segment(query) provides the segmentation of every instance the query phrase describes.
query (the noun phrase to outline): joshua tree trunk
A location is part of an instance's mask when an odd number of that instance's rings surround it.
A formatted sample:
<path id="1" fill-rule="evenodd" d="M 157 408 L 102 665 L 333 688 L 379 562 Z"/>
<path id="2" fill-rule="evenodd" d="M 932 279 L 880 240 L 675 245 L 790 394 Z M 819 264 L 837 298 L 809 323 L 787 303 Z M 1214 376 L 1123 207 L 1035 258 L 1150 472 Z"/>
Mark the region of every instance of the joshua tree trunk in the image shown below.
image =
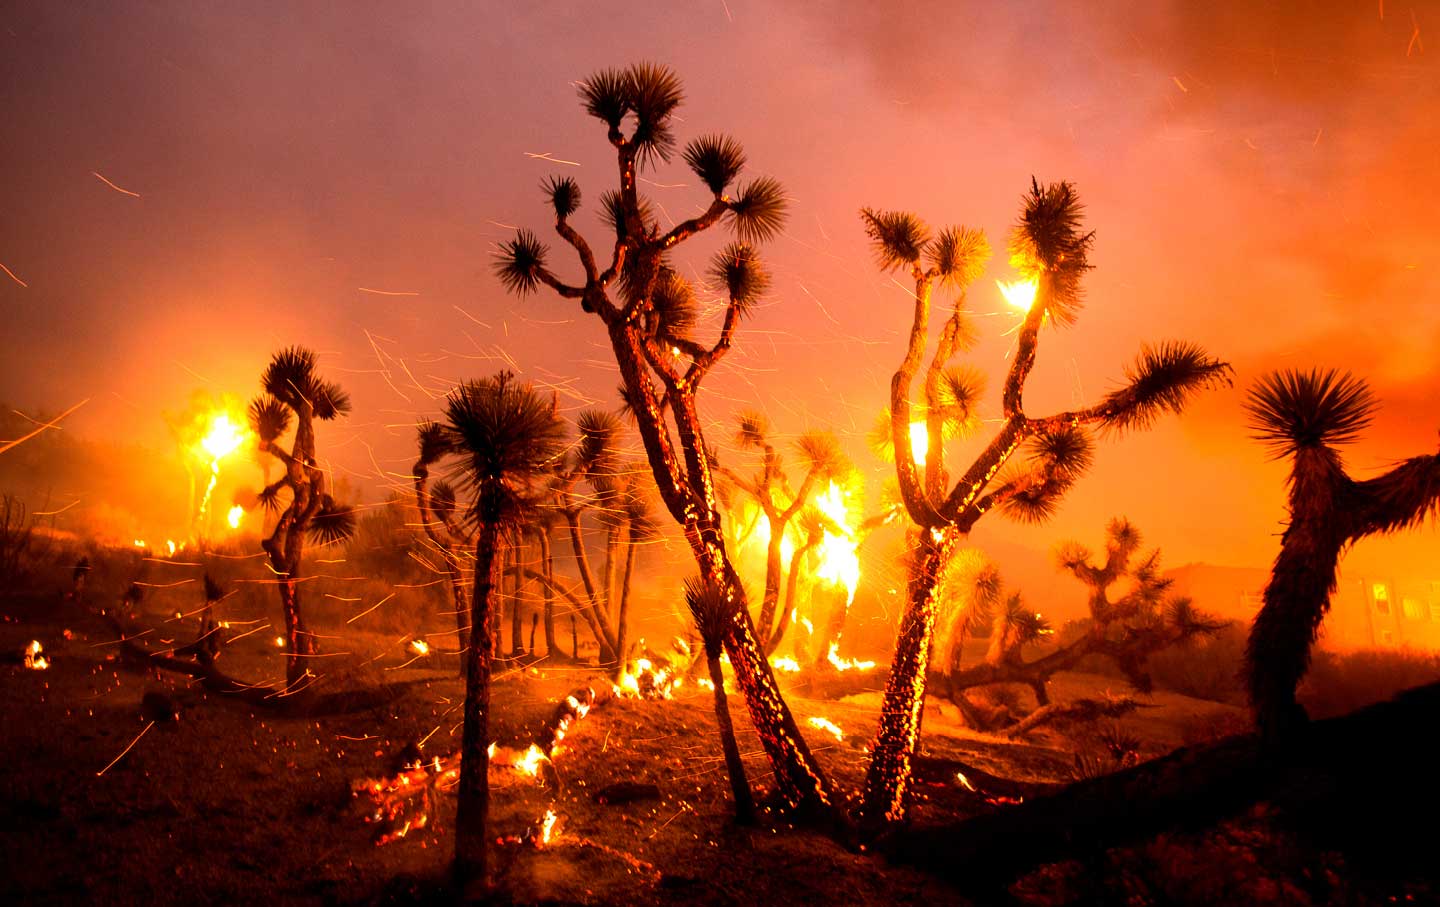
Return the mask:
<path id="1" fill-rule="evenodd" d="M 935 596 L 940 574 L 956 541 L 954 533 L 922 532 L 908 586 L 907 607 L 902 619 L 895 653 L 882 704 L 879 729 L 866 780 L 863 816 L 874 827 L 903 819 L 911 772 L 910 765 L 919 737 L 929 651 L 935 620 Z"/>
<path id="2" fill-rule="evenodd" d="M 791 557 L 787 576 L 783 609 L 767 644 L 766 651 L 767 656 L 773 654 L 779 647 L 793 619 L 795 608 L 800 566 L 804 558 L 819 542 L 819 534 L 813 534 L 807 537 L 806 543 L 794 551 Z"/>
<path id="3" fill-rule="evenodd" d="M 752 824 L 755 817 L 752 795 L 738 747 L 725 693 L 723 673 L 719 655 L 707 655 L 707 663 L 714 690 L 714 709 L 735 804 L 736 821 L 741 824 Z"/>
<path id="4" fill-rule="evenodd" d="M 474 589 L 470 612 L 470 657 L 466 661 L 466 691 L 464 703 L 461 771 L 458 789 L 455 864 L 457 879 L 464 889 L 478 888 L 482 894 L 487 882 L 486 868 L 488 803 L 488 724 L 491 668 L 494 655 L 491 606 L 499 580 L 498 569 L 503 562 L 503 552 L 499 552 L 499 530 L 492 519 L 481 524 L 477 539 Z"/>
<path id="5" fill-rule="evenodd" d="M 525 560 L 529 550 L 517 544 L 514 548 L 513 562 L 517 568 L 513 582 L 514 594 L 512 601 L 511 624 L 511 657 L 520 657 L 524 652 L 523 629 L 523 619 L 521 605 L 529 585 L 528 579 L 523 569 L 529 565 Z"/>

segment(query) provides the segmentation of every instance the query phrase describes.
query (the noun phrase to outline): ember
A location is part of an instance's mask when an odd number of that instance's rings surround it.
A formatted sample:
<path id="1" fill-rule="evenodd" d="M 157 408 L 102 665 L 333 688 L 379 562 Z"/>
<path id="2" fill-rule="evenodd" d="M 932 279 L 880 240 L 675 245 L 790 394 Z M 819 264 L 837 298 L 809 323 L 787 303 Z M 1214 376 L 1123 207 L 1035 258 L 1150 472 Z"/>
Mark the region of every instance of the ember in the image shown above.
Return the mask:
<path id="1" fill-rule="evenodd" d="M 37 640 L 32 640 L 26 647 L 24 651 L 24 667 L 33 670 L 46 670 L 49 666 L 48 660 L 42 653 L 42 644 Z"/>

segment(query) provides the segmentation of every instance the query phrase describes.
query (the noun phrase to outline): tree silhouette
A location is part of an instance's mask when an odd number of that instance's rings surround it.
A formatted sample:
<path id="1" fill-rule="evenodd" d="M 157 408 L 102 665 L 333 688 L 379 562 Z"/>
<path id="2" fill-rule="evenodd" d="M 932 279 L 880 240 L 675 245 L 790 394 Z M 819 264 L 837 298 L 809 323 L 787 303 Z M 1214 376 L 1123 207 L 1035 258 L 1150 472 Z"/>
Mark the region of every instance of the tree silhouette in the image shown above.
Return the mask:
<path id="1" fill-rule="evenodd" d="M 463 677 L 466 673 L 469 603 L 465 588 L 463 564 L 465 543 L 474 543 L 459 528 L 455 520 L 456 496 L 452 485 L 445 482 L 430 483 L 430 468 L 450 453 L 451 438 L 446 427 L 426 420 L 417 427 L 418 458 L 412 468 L 417 506 L 423 531 L 440 554 L 455 613 L 458 647 L 462 654 L 458 670 Z"/>
<path id="2" fill-rule="evenodd" d="M 461 765 L 456 826 L 456 874 L 463 885 L 484 884 L 488 806 L 488 726 L 491 664 L 494 656 L 493 611 L 505 546 L 514 542 L 541 501 L 543 482 L 563 450 L 564 430 L 548 400 L 504 371 L 494 377 L 462 384 L 446 398 L 445 421 L 435 437 L 441 457 L 454 461 L 455 475 L 462 504 L 457 517 L 474 532 L 474 577 L 469 612 Z"/>
<path id="3" fill-rule="evenodd" d="M 1051 702 L 1047 686 L 1055 673 L 1073 670 L 1087 657 L 1098 656 L 1112 660 L 1134 688 L 1144 693 L 1153 690 L 1147 659 L 1157 651 L 1221 630 L 1226 624 L 1196 610 L 1189 598 L 1172 594 L 1173 580 L 1161 574 L 1159 548 L 1137 558 L 1142 541 L 1139 531 L 1125 519 L 1114 519 L 1107 527 L 1104 555 L 1099 561 L 1081 543 L 1067 543 L 1057 553 L 1058 565 L 1088 588 L 1086 617 L 1073 626 L 1074 638 L 1029 661 L 1022 655 L 1026 647 L 1053 634 L 1047 619 L 1024 603 L 1019 593 L 1006 596 L 1003 580 L 991 564 L 974 571 L 952 617 L 949 647 L 943 647 L 939 684 L 974 728 L 1020 733 L 1057 717 L 1107 713 L 1096 703 L 1083 701 L 1062 706 Z M 968 689 L 1010 683 L 1029 685 L 1039 707 L 1015 724 L 1015 715 L 987 714 L 964 694 Z M 983 662 L 960 668 L 959 645 L 966 630 L 988 632 L 989 646 Z M 1125 591 L 1112 598 L 1112 588 L 1122 583 Z"/>
<path id="4" fill-rule="evenodd" d="M 604 123 L 617 160 L 619 187 L 600 196 L 601 214 L 614 233 L 611 254 L 604 265 L 569 220 L 580 206 L 580 189 L 572 178 L 552 178 L 543 186 L 555 216 L 555 231 L 574 251 L 583 272 L 580 283 L 562 281 L 547 265 L 548 249 L 527 229 L 502 244 L 494 267 L 504 287 L 523 296 L 545 285 L 603 323 L 622 377 L 624 401 L 634 416 L 663 505 L 683 531 L 705 580 L 734 607 L 725 646 L 757 732 L 772 765 L 781 799 L 787 806 L 812 810 L 829 806 L 829 789 L 778 689 L 746 605 L 744 589 L 726 551 L 709 454 L 697 408 L 697 393 L 704 378 L 729 351 L 740 320 L 750 313 L 770 283 L 753 245 L 779 233 L 787 205 L 780 183 L 762 176 L 731 192 L 747 160 L 738 142 L 726 136 L 706 135 L 689 142 L 681 157 L 712 195 L 703 212 L 664 231 L 637 190 L 637 170 L 670 160 L 676 149 L 673 114 L 682 100 L 681 82 L 671 70 L 649 63 L 598 72 L 580 84 L 579 92 L 586 111 Z M 715 254 L 707 273 L 709 286 L 725 300 L 719 337 L 711 344 L 694 339 L 699 306 L 692 286 L 668 260 L 676 247 L 724 221 L 738 239 Z"/>
<path id="5" fill-rule="evenodd" d="M 1246 653 L 1246 679 L 1258 729 L 1270 741 L 1284 740 L 1307 720 L 1303 708 L 1295 701 L 1296 688 L 1308 669 L 1311 649 L 1336 586 L 1336 573 L 1341 555 L 1351 544 L 1367 536 L 1388 534 L 1409 528 L 1440 512 L 1440 458 L 1433 454 L 1412 457 L 1374 478 L 1358 481 L 1347 475 L 1338 448 L 1357 439 L 1369 423 L 1378 404 L 1365 381 L 1335 370 L 1281 371 L 1266 374 L 1251 388 L 1246 404 L 1255 438 L 1268 447 L 1274 459 L 1290 458 L 1292 467 L 1287 481 L 1289 520 L 1249 638 Z"/>
<path id="6" fill-rule="evenodd" d="M 973 418 L 979 390 L 973 374 L 949 365 L 974 334 L 964 313 L 967 287 L 979 277 L 990 251 L 981 231 L 949 226 L 934 236 L 922 221 L 910 213 L 864 210 L 860 213 L 882 271 L 908 273 L 914 284 L 914 307 L 906 353 L 890 384 L 890 431 L 901 498 L 916 529 L 903 614 L 866 785 L 861 817 L 872 830 L 904 818 L 911 760 L 917 744 L 936 609 L 936 588 L 951 553 L 982 516 L 994 509 L 1023 521 L 1042 521 L 1091 462 L 1090 426 L 1119 431 L 1149 427 L 1163 413 L 1180 411 L 1193 392 L 1227 381 L 1231 368 L 1190 343 L 1171 342 L 1143 350 L 1121 385 L 1091 407 L 1035 418 L 1024 412 L 1023 391 L 1036 359 L 1041 325 L 1068 326 L 1076 320 L 1082 304 L 1081 282 L 1094 234 L 1081 231 L 1082 206 L 1071 184 L 1031 185 L 1010 241 L 1010 262 L 1035 291 L 1025 306 L 1001 394 L 1002 422 L 994 437 L 953 484 L 944 463 L 945 439 Z M 926 450 L 920 465 L 912 449 L 912 388 L 928 346 L 931 300 L 938 287 L 956 292 L 958 298 L 944 322 L 924 379 L 920 414 Z M 1018 453 L 1022 465 L 1004 469 Z"/>
<path id="7" fill-rule="evenodd" d="M 350 410 L 349 396 L 336 384 L 322 379 L 316 369 L 316 354 L 301 347 L 290 347 L 276 353 L 260 378 L 264 393 L 253 401 L 248 412 L 261 451 L 280 461 L 286 472 L 262 490 L 258 499 L 268 511 L 280 514 L 272 533 L 261 542 L 276 576 L 286 628 L 287 687 L 296 691 L 312 675 L 306 660 L 317 654 L 316 637 L 307 629 L 302 610 L 299 584 L 306 538 L 320 544 L 333 544 L 348 538 L 355 529 L 354 509 L 338 504 L 328 491 L 325 472 L 317 465 L 315 420 L 331 421 Z M 288 451 L 280 442 L 294 423 L 294 434 Z M 282 492 L 288 493 L 288 501 L 282 502 Z"/>

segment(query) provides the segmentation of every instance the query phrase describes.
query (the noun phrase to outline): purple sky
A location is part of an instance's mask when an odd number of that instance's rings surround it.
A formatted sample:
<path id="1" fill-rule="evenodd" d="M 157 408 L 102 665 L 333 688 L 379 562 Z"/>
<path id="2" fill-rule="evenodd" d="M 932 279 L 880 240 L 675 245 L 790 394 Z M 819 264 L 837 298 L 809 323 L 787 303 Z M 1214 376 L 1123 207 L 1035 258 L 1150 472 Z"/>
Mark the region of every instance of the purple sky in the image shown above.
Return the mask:
<path id="1" fill-rule="evenodd" d="M 1373 432 L 1349 457 L 1358 470 L 1435 448 L 1440 337 L 1440 70 L 1440 3 L 980 4 L 717 1 L 667 4 L 103 3 L 18 2 L 0 13 L 0 260 L 19 280 L 0 274 L 0 400 L 54 412 L 91 397 L 65 430 L 164 446 L 164 410 L 179 410 L 197 387 L 249 397 L 270 351 L 292 342 L 313 346 L 354 395 L 355 413 L 324 437 L 336 468 L 372 491 L 409 469 L 413 425 L 455 381 L 490 373 L 511 359 L 529 379 L 566 386 L 568 403 L 612 402 L 616 376 L 598 324 L 551 296 L 511 300 L 488 271 L 491 248 L 517 225 L 548 228 L 538 182 L 553 171 L 575 176 L 593 201 L 614 177 L 602 129 L 578 108 L 573 83 L 599 68 L 648 59 L 673 65 L 688 84 L 680 137 L 724 130 L 745 143 L 751 169 L 781 178 L 794 200 L 788 232 L 764 251 L 776 275 L 773 298 L 749 323 L 707 398 L 706 416 L 722 421 L 739 405 L 763 407 L 781 432 L 830 426 L 877 481 L 884 473 L 863 444 L 909 327 L 906 291 L 874 268 L 855 212 L 863 205 L 911 209 L 932 222 L 982 226 L 1000 248 L 1030 176 L 1076 181 L 1098 236 L 1086 310 L 1075 328 L 1046 334 L 1027 403 L 1034 413 L 1097 396 L 1145 340 L 1189 338 L 1236 364 L 1239 385 L 1148 434 L 1101 444 L 1097 466 L 1053 525 L 1038 531 L 985 522 L 976 533 L 1044 548 L 1060 537 L 1098 540 L 1104 519 L 1129 514 L 1169 560 L 1262 565 L 1273 555 L 1282 518 L 1283 470 L 1244 437 L 1239 389 L 1273 366 L 1345 366 L 1369 377 L 1385 404 Z M 971 361 L 998 377 L 1013 324 L 992 284 L 1009 274 L 1000 256 L 969 301 L 986 336 Z M 706 199 L 681 165 L 644 174 L 665 218 L 686 217 Z M 1433 558 L 1433 529 L 1356 552 L 1360 559 Z M 681 264 L 698 268 L 724 236 L 700 239 Z"/>

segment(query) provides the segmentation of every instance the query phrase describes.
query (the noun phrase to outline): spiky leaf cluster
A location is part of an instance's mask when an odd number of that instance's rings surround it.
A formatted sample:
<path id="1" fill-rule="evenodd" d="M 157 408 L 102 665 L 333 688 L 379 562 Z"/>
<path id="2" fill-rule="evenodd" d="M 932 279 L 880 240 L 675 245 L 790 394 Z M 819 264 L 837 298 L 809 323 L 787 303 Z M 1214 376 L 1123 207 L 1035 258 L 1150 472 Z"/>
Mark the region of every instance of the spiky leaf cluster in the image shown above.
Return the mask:
<path id="1" fill-rule="evenodd" d="M 332 545 L 346 540 L 353 536 L 357 526 L 357 516 L 354 508 L 338 504 L 329 494 L 322 496 L 321 506 L 306 529 L 311 541 L 324 546 Z"/>
<path id="2" fill-rule="evenodd" d="M 795 440 L 795 446 L 805 464 L 807 469 L 821 478 L 830 478 L 838 475 L 846 470 L 847 464 L 837 439 L 832 433 L 821 431 L 808 431 Z"/>
<path id="3" fill-rule="evenodd" d="M 1232 371 L 1228 364 L 1210 356 L 1198 345 L 1183 341 L 1168 341 L 1155 346 L 1145 345 L 1134 362 L 1125 369 L 1126 384 L 1105 396 L 1100 403 L 1104 426 L 1112 430 L 1125 431 L 1147 429 L 1166 413 L 1180 413 L 1192 395 L 1200 391 L 1230 384 Z"/>
<path id="4" fill-rule="evenodd" d="M 731 229 L 743 243 L 757 244 L 767 241 L 778 235 L 783 228 L 788 210 L 788 202 L 782 185 L 774 178 L 763 176 L 753 180 L 744 187 L 730 205 L 728 218 Z"/>
<path id="5" fill-rule="evenodd" d="M 330 420 L 350 410 L 350 398 L 337 384 L 321 379 L 316 370 L 316 354 L 308 349 L 294 345 L 275 353 L 262 376 L 261 382 L 265 393 L 296 411 L 307 405 L 311 406 L 315 418 Z"/>
<path id="6" fill-rule="evenodd" d="M 1308 372 L 1287 369 L 1266 374 L 1252 388 L 1245 404 L 1253 437 L 1270 449 L 1272 458 L 1291 456 L 1308 449 L 1339 446 L 1355 441 L 1369 425 L 1378 404 L 1367 383 L 1347 372 L 1315 369 Z"/>
<path id="7" fill-rule="evenodd" d="M 445 413 L 459 463 L 456 475 L 463 489 L 473 495 L 467 516 L 476 522 L 495 521 L 513 526 L 534 503 L 532 485 L 551 470 L 564 447 L 564 428 L 549 399 L 536 392 L 530 385 L 517 382 L 510 372 L 502 372 L 494 377 L 463 383 L 447 397 Z"/>
<path id="8" fill-rule="evenodd" d="M 518 230 L 514 238 L 501 242 L 493 260 L 494 272 L 508 292 L 523 296 L 535 291 L 540 285 L 548 249 L 533 232 L 523 228 Z"/>
<path id="9" fill-rule="evenodd" d="M 417 444 L 419 452 L 419 465 L 423 468 L 434 464 L 451 452 L 453 447 L 453 440 L 445 426 L 426 420 L 417 425 Z"/>
<path id="10" fill-rule="evenodd" d="M 958 289 L 966 287 L 977 279 L 983 271 L 991 253 L 990 245 L 983 231 L 960 227 L 946 227 L 925 249 L 925 257 L 930 267 L 945 285 Z"/>
<path id="11" fill-rule="evenodd" d="M 667 67 L 649 63 L 639 63 L 620 70 L 608 69 L 598 72 L 580 84 L 579 93 L 587 112 L 606 123 L 612 132 L 618 131 L 628 115 L 633 117 L 634 127 L 629 140 L 639 149 L 638 157 L 641 165 L 649 165 L 656 159 L 669 161 L 675 142 L 670 122 L 673 113 L 683 99 L 683 90 L 678 76 Z"/>
<path id="12" fill-rule="evenodd" d="M 761 412 L 746 409 L 737 414 L 737 428 L 735 438 L 736 444 L 742 448 L 759 448 L 765 446 L 770 430 L 770 426 L 767 418 Z"/>
<path id="13" fill-rule="evenodd" d="M 731 137 L 722 135 L 705 135 L 690 141 L 683 154 L 684 161 L 715 196 L 721 196 L 730 183 L 734 181 L 746 164 L 746 156 L 740 143 Z"/>
<path id="14" fill-rule="evenodd" d="M 607 190 L 601 193 L 600 217 L 603 223 L 611 227 L 615 232 L 617 240 L 624 240 L 627 235 L 624 200 L 620 193 L 614 190 Z M 637 196 L 637 209 L 643 232 L 648 232 L 655 222 L 653 205 L 646 196 Z"/>
<path id="15" fill-rule="evenodd" d="M 736 242 L 723 247 L 713 258 L 707 275 L 713 287 L 726 295 L 729 301 L 737 307 L 742 314 L 748 313 L 754 305 L 770 288 L 770 276 L 762 265 L 754 248 L 746 243 Z"/>
<path id="16" fill-rule="evenodd" d="M 928 227 L 918 218 L 908 212 L 884 211 L 862 208 L 861 215 L 880 268 L 885 271 L 892 271 L 898 268 L 917 263 L 930 239 Z"/>
<path id="17" fill-rule="evenodd" d="M 267 394 L 256 398 L 251 402 L 248 412 L 251 429 L 263 443 L 273 443 L 283 436 L 289 429 L 292 417 L 292 410 L 274 396 Z"/>
<path id="18" fill-rule="evenodd" d="M 1032 178 L 1032 189 L 1023 199 L 1020 220 L 1012 232 L 1009 249 L 1012 267 L 1032 278 L 1047 276 L 1049 292 L 1044 295 L 1045 310 L 1055 324 L 1064 325 L 1073 323 L 1082 305 L 1081 279 L 1090 266 L 1088 256 L 1094 240 L 1094 232 L 1081 232 L 1083 206 L 1073 185 L 1064 181 L 1043 186 Z"/>
<path id="19" fill-rule="evenodd" d="M 558 219 L 563 220 L 574 214 L 580 206 L 581 200 L 581 192 L 577 183 L 573 178 L 565 177 L 550 176 L 541 185 Z"/>
<path id="20" fill-rule="evenodd" d="M 726 637 L 734 620 L 736 604 L 728 598 L 724 590 L 698 576 L 686 578 L 684 585 L 685 599 L 702 639 L 708 657 L 719 657 Z"/>
<path id="21" fill-rule="evenodd" d="M 663 340 L 688 340 L 698 318 L 698 303 L 690 282 L 668 265 L 661 265 L 650 293 L 650 303 L 657 322 L 657 336 Z"/>

